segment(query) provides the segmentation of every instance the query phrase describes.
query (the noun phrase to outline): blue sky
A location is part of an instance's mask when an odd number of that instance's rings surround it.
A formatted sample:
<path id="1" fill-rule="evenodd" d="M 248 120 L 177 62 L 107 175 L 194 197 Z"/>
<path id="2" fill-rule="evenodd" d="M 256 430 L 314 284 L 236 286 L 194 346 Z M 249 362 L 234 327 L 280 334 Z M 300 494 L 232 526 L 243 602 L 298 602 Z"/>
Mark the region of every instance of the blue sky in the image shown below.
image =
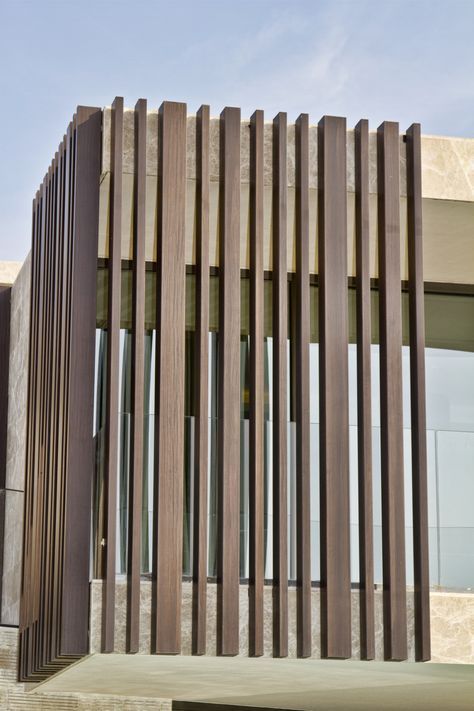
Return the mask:
<path id="1" fill-rule="evenodd" d="M 128 106 L 143 96 L 156 108 L 163 99 L 186 101 L 191 114 L 203 103 L 209 103 L 214 116 L 226 105 L 241 105 L 244 117 L 261 107 L 269 120 L 280 110 L 286 110 L 292 120 L 301 112 L 308 112 L 313 123 L 324 114 L 346 115 L 350 126 L 365 116 L 374 128 L 384 119 L 399 121 L 402 129 L 419 120 L 425 133 L 474 137 L 474 0 L 357 0 L 344 2 L 321 0 L 173 0 L 0 0 L 0 108 L 0 259 L 24 259 L 30 247 L 31 201 L 77 104 L 108 105 L 116 95 L 123 95 Z"/>

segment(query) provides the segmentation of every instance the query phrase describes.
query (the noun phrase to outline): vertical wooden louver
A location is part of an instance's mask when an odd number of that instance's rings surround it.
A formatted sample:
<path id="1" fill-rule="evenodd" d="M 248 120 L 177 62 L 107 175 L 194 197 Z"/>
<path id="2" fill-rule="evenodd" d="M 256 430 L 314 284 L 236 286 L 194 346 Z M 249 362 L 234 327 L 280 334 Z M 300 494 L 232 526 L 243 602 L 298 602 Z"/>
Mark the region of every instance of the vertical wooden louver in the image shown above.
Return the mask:
<path id="1" fill-rule="evenodd" d="M 198 111 L 196 141 L 196 166 L 197 170 L 196 189 L 197 217 L 196 290 L 196 371 L 201 375 L 196 381 L 195 472 L 193 578 L 193 613 L 192 650 L 194 654 L 206 654 L 207 604 L 207 580 L 208 480 L 209 396 L 208 392 L 209 378 L 208 373 L 209 345 L 209 132 L 210 114 L 208 106 L 203 105 Z"/>
<path id="2" fill-rule="evenodd" d="M 426 418 L 425 367 L 424 351 L 425 347 L 424 297 L 423 284 L 422 204 L 421 175 L 421 129 L 419 124 L 414 124 L 407 130 L 407 177 L 409 297 L 410 347 L 411 421 L 413 516 L 414 573 L 415 595 L 415 651 L 417 660 L 426 661 L 430 659 L 429 561 L 427 468 Z"/>
<path id="3" fill-rule="evenodd" d="M 143 455 L 144 441 L 144 370 L 145 348 L 145 239 L 146 217 L 146 151 L 147 105 L 146 100 L 141 99 L 136 103 L 134 119 L 135 137 L 133 254 L 132 321 L 133 342 L 132 347 L 132 415 L 131 458 L 129 492 L 128 563 L 127 610 L 127 651 L 135 653 L 139 651 L 140 605 L 140 578 L 141 568 L 143 473 L 144 459 Z"/>
<path id="4" fill-rule="evenodd" d="M 264 631 L 264 444 L 264 280 L 263 255 L 264 183 L 264 147 L 263 142 L 264 120 L 263 111 L 256 111 L 251 118 L 250 153 L 251 168 L 250 185 L 251 194 L 250 251 L 251 255 L 250 282 L 250 336 L 251 344 L 250 421 L 249 454 L 250 487 L 249 504 L 250 511 L 249 534 L 250 540 L 249 565 L 250 572 L 249 577 L 250 592 L 249 605 L 249 653 L 253 656 L 263 655 Z"/>
<path id="5" fill-rule="evenodd" d="M 318 133 L 319 281 L 320 367 L 320 468 L 321 544 L 321 635 L 323 656 L 344 658 L 351 657 L 350 531 L 349 526 L 349 430 L 348 407 L 348 326 L 347 303 L 347 229 L 346 204 L 346 119 L 326 116 L 319 123 Z"/>
<path id="6" fill-rule="evenodd" d="M 356 214 L 357 330 L 357 404 L 358 426 L 358 504 L 359 528 L 360 617 L 360 633 L 361 659 L 373 659 L 375 655 L 373 518 L 372 463 L 371 374 L 371 313 L 370 268 L 369 193 L 369 138 L 368 121 L 363 119 L 355 127 L 355 168 Z"/>
<path id="7" fill-rule="evenodd" d="M 311 655 L 311 554 L 310 531 L 311 522 L 310 501 L 310 401 L 309 343 L 310 333 L 309 289 L 309 116 L 303 113 L 297 120 L 295 128 L 296 210 L 295 218 L 296 232 L 296 321 L 295 365 L 296 369 L 295 387 L 296 417 L 296 472 L 297 524 L 297 652 L 299 657 L 307 657 Z"/>
<path id="8" fill-rule="evenodd" d="M 219 211 L 220 233 L 219 259 L 220 267 L 219 298 L 219 309 L 218 422 L 218 562 L 217 643 L 218 653 L 224 655 L 237 655 L 239 650 L 239 585 L 240 505 L 240 110 L 235 108 L 224 108 L 220 120 L 220 198 Z"/>
<path id="9" fill-rule="evenodd" d="M 288 129 L 286 114 L 280 112 L 266 129 L 262 110 L 242 124 L 239 108 L 224 108 L 219 121 L 212 122 L 208 105 L 200 107 L 195 122 L 187 119 L 186 104 L 163 102 L 156 118 L 141 98 L 131 113 L 117 97 L 102 129 L 110 132 L 110 187 L 103 175 L 104 271 L 108 280 L 104 329 L 105 457 L 100 519 L 94 548 L 100 552 L 97 568 L 103 577 L 101 652 L 116 652 L 122 638 L 117 581 L 119 553 L 127 576 L 125 651 L 181 654 L 189 640 L 181 628 L 191 614 L 191 653 L 229 655 L 243 653 L 241 626 L 248 624 L 248 655 L 311 657 L 318 646 L 324 658 L 348 658 L 358 653 L 351 641 L 360 632 L 360 656 L 366 660 L 380 656 L 375 617 L 372 458 L 371 288 L 379 288 L 384 655 L 399 661 L 408 657 L 404 501 L 400 212 L 400 137 L 397 123 L 383 123 L 377 134 L 377 188 L 370 180 L 369 122 L 360 120 L 354 132 L 355 257 L 357 373 L 357 474 L 360 619 L 352 619 L 349 450 L 348 144 L 345 118 L 326 116 L 312 129 L 305 113 Z M 33 202 L 33 221 L 23 577 L 21 594 L 20 679 L 37 681 L 88 652 L 91 491 L 94 470 L 93 403 L 102 111 L 80 107 Z M 414 123 L 406 137 L 416 658 L 430 659 L 429 599 L 420 127 Z M 149 643 L 143 641 L 142 567 L 148 543 L 143 522 L 147 491 L 153 491 Z M 131 346 L 130 368 L 122 378 L 130 392 L 130 450 L 126 449 L 127 429 L 120 426 L 120 349 L 123 330 Z M 378 282 L 371 282 L 370 189 L 378 195 Z M 217 368 L 217 437 L 211 437 L 210 363 Z M 248 549 L 248 621 L 239 603 L 244 565 L 239 556 Z M 183 595 L 183 541 L 193 582 L 192 601 Z M 148 368 L 154 369 L 155 412 L 146 411 Z M 319 483 L 317 425 L 309 416 L 319 374 Z M 241 405 L 248 414 L 248 494 Z M 208 581 L 209 540 L 216 548 L 216 579 Z M 185 429 L 185 396 L 188 381 L 194 428 Z M 213 280 L 219 279 L 218 319 L 211 313 Z M 319 493 L 320 550 L 311 508 Z M 242 278 L 249 280 L 249 325 L 245 325 L 246 307 Z M 152 452 L 148 452 L 147 415 L 154 417 Z M 215 328 L 216 360 L 209 348 L 211 328 Z M 216 642 L 209 609 L 215 599 Z M 187 381 L 186 358 L 191 354 L 193 375 Z M 156 360 L 148 360 L 153 328 Z M 119 497 L 129 509 L 117 517 Z M 131 275 L 130 294 L 124 290 L 127 270 Z M 265 608 L 271 584 L 271 618 Z M 248 352 L 249 371 L 240 373 Z M 320 581 L 314 575 L 320 553 Z M 187 453 L 193 470 L 184 472 Z"/>
<path id="10" fill-rule="evenodd" d="M 402 338 L 400 248 L 399 159 L 399 134 L 398 123 L 385 122 L 378 128 L 378 191 L 380 322 L 380 405 L 381 429 L 382 505 L 384 611 L 384 642 L 386 659 L 403 660 L 407 658 L 407 634 L 404 493 L 402 361 Z"/>
<path id="11" fill-rule="evenodd" d="M 186 167 L 186 104 L 163 102 L 159 112 L 158 205 L 157 314 L 155 453 L 153 549 L 152 648 L 154 652 L 176 654 L 181 650 L 181 598 L 183 519 L 184 423 L 185 312 L 185 189 Z"/>
<path id="12" fill-rule="evenodd" d="M 122 195 L 123 171 L 123 98 L 117 97 L 112 105 L 111 148 L 111 185 L 108 275 L 107 336 L 107 373 L 106 396 L 105 450 L 106 494 L 105 559 L 103 601 L 102 652 L 114 652 L 115 624 L 115 603 L 117 500 L 119 449 L 119 434 L 120 352 L 121 280 Z"/>
<path id="13" fill-rule="evenodd" d="M 101 110 L 80 106 L 33 203 L 30 334 L 24 536 L 20 616 L 20 679 L 40 680 L 88 652 L 90 511 L 92 477 L 94 469 L 94 446 L 92 438 L 98 218 L 101 126 Z"/>

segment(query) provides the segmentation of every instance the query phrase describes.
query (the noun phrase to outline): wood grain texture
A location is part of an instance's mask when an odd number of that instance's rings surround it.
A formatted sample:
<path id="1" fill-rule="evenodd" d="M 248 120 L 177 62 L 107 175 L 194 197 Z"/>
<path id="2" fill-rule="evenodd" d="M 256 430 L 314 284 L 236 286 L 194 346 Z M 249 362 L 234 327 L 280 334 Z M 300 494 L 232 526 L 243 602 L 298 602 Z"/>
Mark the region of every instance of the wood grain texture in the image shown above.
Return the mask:
<path id="1" fill-rule="evenodd" d="M 153 541 L 152 650 L 158 653 L 179 654 L 181 647 L 181 613 L 184 451 L 184 386 L 185 364 L 185 202 L 186 180 L 186 104 L 164 101 L 159 110 L 158 228 L 157 299 L 157 333 L 156 366 L 155 462 Z"/>
<path id="2" fill-rule="evenodd" d="M 91 434 L 93 409 L 95 304 L 101 123 L 100 109 L 79 107 L 66 140 L 60 145 L 34 202 L 33 211 L 29 360 L 28 366 L 27 441 L 25 487 L 24 552 L 21 590 L 19 679 L 40 681 L 88 651 L 89 617 L 89 553 L 91 484 L 94 464 L 94 452 Z"/>
<path id="3" fill-rule="evenodd" d="M 413 528 L 415 604 L 415 652 L 417 661 L 429 661 L 431 654 L 430 643 L 429 557 L 426 422 L 425 359 L 425 331 L 424 308 L 422 203 L 421 128 L 419 124 L 413 124 L 407 131 L 407 183 L 409 299 L 410 343 L 411 421 Z"/>
<path id="4" fill-rule="evenodd" d="M 217 608 L 217 650 L 219 655 L 237 655 L 239 650 L 239 557 L 240 535 L 240 109 L 226 107 L 221 114 L 220 124 L 219 265 L 220 270 L 219 285 L 218 440 L 218 515 Z"/>
<path id="5" fill-rule="evenodd" d="M 196 183 L 197 228 L 196 241 L 196 328 L 195 333 L 196 373 L 200 375 L 195 378 L 196 396 L 195 433 L 194 538 L 193 561 L 193 595 L 192 648 L 193 654 L 206 654 L 207 600 L 207 568 L 208 492 L 209 402 L 208 384 L 209 356 L 209 183 L 209 136 L 210 114 L 209 106 L 203 105 L 199 110 L 197 116 L 196 149 L 197 178 Z"/>
<path id="6" fill-rule="evenodd" d="M 117 498 L 119 450 L 120 364 L 121 269 L 121 259 L 123 168 L 123 99 L 117 96 L 112 105 L 111 148 L 111 176 L 108 278 L 107 319 L 107 366 L 105 432 L 105 476 L 106 498 L 105 553 L 105 569 L 103 591 L 102 637 L 102 653 L 114 652 L 115 622 L 116 535 Z"/>
<path id="7" fill-rule="evenodd" d="M 288 419 L 287 367 L 288 291 L 287 260 L 287 119 L 286 113 L 278 113 L 273 122 L 273 145 L 272 232 L 273 264 L 272 302 L 273 342 L 273 489 L 273 656 L 285 658 L 288 654 L 288 541 L 287 437 Z"/>
<path id="8" fill-rule="evenodd" d="M 71 290 L 71 306 L 70 361 L 68 395 L 67 483 L 66 487 L 63 578 L 61 613 L 61 638 L 60 650 L 62 655 L 79 655 L 88 653 L 89 585 L 91 506 L 91 491 L 95 460 L 94 442 L 91 436 L 93 423 L 95 339 L 100 160 L 102 110 L 98 108 L 78 107 L 77 114 L 76 155 L 73 234 L 74 244 Z"/>
<path id="9" fill-rule="evenodd" d="M 407 658 L 407 633 L 404 499 L 402 362 L 401 286 L 400 267 L 400 215 L 399 192 L 399 131 L 397 122 L 384 122 L 378 129 L 377 143 L 378 155 L 378 221 L 379 251 L 380 325 L 380 405 L 381 427 L 382 514 L 384 606 L 384 637 L 385 657 L 390 660 L 403 660 Z"/>
<path id="10" fill-rule="evenodd" d="M 130 461 L 128 547 L 127 623 L 127 652 L 138 653 L 139 645 L 140 609 L 140 585 L 142 538 L 142 518 L 144 430 L 145 313 L 145 239 L 146 217 L 146 148 L 147 126 L 147 101 L 141 98 L 135 106 L 134 185 L 133 261 L 132 310 L 132 353 L 131 374 L 132 400 L 131 404 L 132 418 L 132 427 Z"/>
<path id="11" fill-rule="evenodd" d="M 296 495 L 297 517 L 297 654 L 301 657 L 311 656 L 311 546 L 310 539 L 311 525 L 310 496 L 310 404 L 309 400 L 310 386 L 309 360 L 310 324 L 309 286 L 309 122 L 307 114 L 301 114 L 295 124 L 295 194 L 296 258 L 296 436 Z"/>
<path id="12" fill-rule="evenodd" d="M 264 120 L 263 111 L 256 111 L 252 116 L 250 122 L 250 407 L 249 430 L 249 656 L 263 656 L 264 570 L 264 266 L 263 262 L 264 174 L 264 159 L 263 140 Z"/>
<path id="13" fill-rule="evenodd" d="M 356 252 L 357 365 L 357 411 L 358 433 L 358 502 L 359 526 L 360 634 L 361 658 L 371 660 L 375 655 L 374 584 L 373 533 L 372 445 L 371 388 L 371 304 L 370 281 L 369 189 L 369 132 L 368 121 L 363 119 L 355 126 Z"/>
<path id="14" fill-rule="evenodd" d="M 319 265 L 319 312 L 320 422 L 320 460 L 321 628 L 322 655 L 331 658 L 347 658 L 351 656 L 351 605 L 349 491 L 349 427 L 348 404 L 348 323 L 347 256 L 346 177 L 346 122 L 344 118 L 324 116 L 318 124 L 318 243 Z"/>

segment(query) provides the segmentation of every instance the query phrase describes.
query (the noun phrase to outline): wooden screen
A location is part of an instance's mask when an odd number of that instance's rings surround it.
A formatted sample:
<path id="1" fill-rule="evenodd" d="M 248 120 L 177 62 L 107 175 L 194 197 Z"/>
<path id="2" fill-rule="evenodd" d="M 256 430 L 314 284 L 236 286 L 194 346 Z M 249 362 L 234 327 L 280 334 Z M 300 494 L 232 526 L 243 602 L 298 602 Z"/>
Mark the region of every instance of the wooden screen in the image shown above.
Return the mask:
<path id="1" fill-rule="evenodd" d="M 20 680 L 38 681 L 88 652 L 91 489 L 94 467 L 94 448 L 92 436 L 94 389 L 94 360 L 101 125 L 101 110 L 80 106 L 33 202 L 32 258 L 31 263 L 31 298 L 24 536 L 20 615 Z"/>
<path id="2" fill-rule="evenodd" d="M 236 655 L 240 652 L 241 584 L 248 584 L 248 655 L 264 654 L 265 591 L 271 589 L 272 655 L 285 658 L 289 652 L 289 625 L 295 624 L 296 652 L 301 658 L 311 656 L 314 647 L 314 589 L 320 588 L 320 646 L 322 657 L 347 658 L 353 654 L 349 491 L 349 385 L 348 384 L 347 137 L 346 119 L 324 116 L 315 128 L 305 113 L 290 127 L 284 112 L 265 125 L 263 112 L 255 111 L 247 125 L 241 121 L 240 109 L 225 107 L 217 124 L 203 105 L 198 111 L 192 132 L 184 105 L 165 101 L 152 121 L 145 99 L 137 103 L 134 112 L 133 207 L 129 225 L 124 225 L 124 162 L 126 154 L 123 99 L 115 99 L 110 115 L 110 153 L 103 528 L 98 532 L 103 542 L 102 652 L 114 652 L 116 635 L 118 416 L 123 236 L 130 225 L 132 237 L 131 404 L 127 541 L 127 652 L 140 651 L 142 500 L 144 488 L 144 350 L 149 221 L 147 218 L 150 198 L 156 199 L 153 331 L 156 333 L 151 583 L 150 652 L 178 654 L 181 652 L 185 369 L 186 270 L 194 274 L 193 389 L 192 654 Z M 29 391 L 25 554 L 22 592 L 22 678 L 34 678 L 87 651 L 90 485 L 93 472 L 91 421 L 95 321 L 95 272 L 97 267 L 97 192 L 100 112 L 80 110 L 33 204 L 32 318 Z M 378 282 L 379 294 L 385 659 L 407 659 L 407 644 L 404 520 L 399 135 L 398 124 L 385 123 L 377 130 Z M 368 121 L 360 121 L 354 131 L 359 540 L 360 657 L 371 660 L 375 655 L 373 487 L 372 487 L 371 314 Z M 428 544 L 423 350 L 422 258 L 420 126 L 414 124 L 406 134 L 416 658 L 429 659 Z M 208 646 L 210 276 L 218 275 L 216 649 Z M 241 322 L 243 208 L 242 171 L 248 171 L 248 252 L 250 369 L 248 404 L 248 580 L 241 581 Z M 311 527 L 312 447 L 316 446 L 310 421 L 313 321 L 319 324 L 319 507 L 320 507 L 320 580 L 311 574 L 316 543 Z M 271 280 L 272 452 L 270 482 L 266 481 L 264 328 L 265 329 L 265 282 Z M 293 623 L 289 608 L 288 513 L 290 420 L 294 423 L 296 609 Z M 271 487 L 273 579 L 265 580 L 265 497 Z M 217 184 L 218 269 L 210 270 L 212 180 Z M 148 145 L 151 140 L 157 150 L 156 196 L 148 189 Z M 190 145 L 196 166 L 192 185 L 192 217 L 186 207 L 190 196 L 187 161 Z M 186 262 L 189 221 L 192 220 L 193 264 Z M 317 285 L 318 305 L 313 313 L 309 287 Z M 249 129 L 248 154 L 243 159 L 242 131 Z M 294 229 L 294 263 L 287 247 Z M 295 224 L 289 224 L 289 199 Z"/>

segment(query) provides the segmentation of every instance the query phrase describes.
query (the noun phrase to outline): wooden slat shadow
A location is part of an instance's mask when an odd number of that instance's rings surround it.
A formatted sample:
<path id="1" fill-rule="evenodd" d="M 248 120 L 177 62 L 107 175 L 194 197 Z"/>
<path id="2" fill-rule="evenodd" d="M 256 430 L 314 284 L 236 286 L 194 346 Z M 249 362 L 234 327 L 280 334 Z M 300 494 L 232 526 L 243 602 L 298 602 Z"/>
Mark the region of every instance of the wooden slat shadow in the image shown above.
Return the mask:
<path id="1" fill-rule="evenodd" d="M 310 390 L 309 361 L 310 325 L 309 294 L 309 118 L 307 114 L 301 114 L 295 124 L 295 135 L 296 171 L 295 175 L 296 271 L 296 352 L 296 491 L 297 525 L 297 651 L 298 657 L 309 657 L 311 653 L 311 554 L 310 531 L 311 521 L 310 500 L 310 409 L 309 396 Z"/>
<path id="2" fill-rule="evenodd" d="M 107 329 L 107 372 L 106 395 L 105 451 L 106 495 L 105 555 L 105 571 L 103 591 L 102 639 L 102 652 L 114 652 L 115 622 L 116 535 L 117 500 L 119 447 L 120 363 L 121 270 L 122 204 L 123 176 L 123 98 L 117 97 L 112 104 L 111 149 L 111 178 L 108 274 Z"/>
<path id="3" fill-rule="evenodd" d="M 374 580 L 373 535 L 372 445 L 371 390 L 371 313 L 370 266 L 369 197 L 369 134 L 368 121 L 363 119 L 355 126 L 355 179 L 356 201 L 356 256 L 357 364 L 358 473 L 359 552 L 360 604 L 360 638 L 361 658 L 370 660 L 375 658 Z"/>
<path id="4" fill-rule="evenodd" d="M 287 265 L 287 117 L 285 113 L 278 113 L 273 122 L 273 166 L 272 211 L 273 221 L 272 236 L 273 258 L 272 290 L 273 354 L 273 544 L 273 656 L 285 658 L 288 654 L 288 570 L 287 455 L 288 400 L 287 387 L 287 352 L 288 288 Z"/>
<path id="5" fill-rule="evenodd" d="M 256 111 L 251 118 L 250 129 L 250 379 L 249 462 L 249 542 L 249 656 L 261 656 L 263 652 L 264 630 L 263 625 L 264 603 L 264 412 L 264 272 L 263 256 L 264 174 L 264 158 L 263 141 L 264 119 L 262 111 Z"/>
<path id="6" fill-rule="evenodd" d="M 146 217 L 146 159 L 147 105 L 146 100 L 142 99 L 136 103 L 134 120 L 135 124 L 134 197 L 133 252 L 132 321 L 132 359 L 131 370 L 132 392 L 132 428 L 130 462 L 128 549 L 127 622 L 127 651 L 133 653 L 139 652 L 140 608 L 140 585 L 142 538 L 142 511 L 144 451 L 144 384 L 145 352 L 145 239 Z"/>
<path id="7" fill-rule="evenodd" d="M 195 334 L 196 372 L 201 375 L 195 380 L 196 391 L 194 515 L 193 588 L 192 646 L 193 654 L 206 654 L 207 600 L 207 550 L 208 508 L 207 504 L 208 488 L 208 468 L 209 408 L 208 404 L 209 314 L 209 134 L 210 112 L 209 106 L 203 105 L 199 110 L 197 116 L 196 149 L 197 178 L 196 183 L 197 228 L 196 271 L 196 327 Z"/>

